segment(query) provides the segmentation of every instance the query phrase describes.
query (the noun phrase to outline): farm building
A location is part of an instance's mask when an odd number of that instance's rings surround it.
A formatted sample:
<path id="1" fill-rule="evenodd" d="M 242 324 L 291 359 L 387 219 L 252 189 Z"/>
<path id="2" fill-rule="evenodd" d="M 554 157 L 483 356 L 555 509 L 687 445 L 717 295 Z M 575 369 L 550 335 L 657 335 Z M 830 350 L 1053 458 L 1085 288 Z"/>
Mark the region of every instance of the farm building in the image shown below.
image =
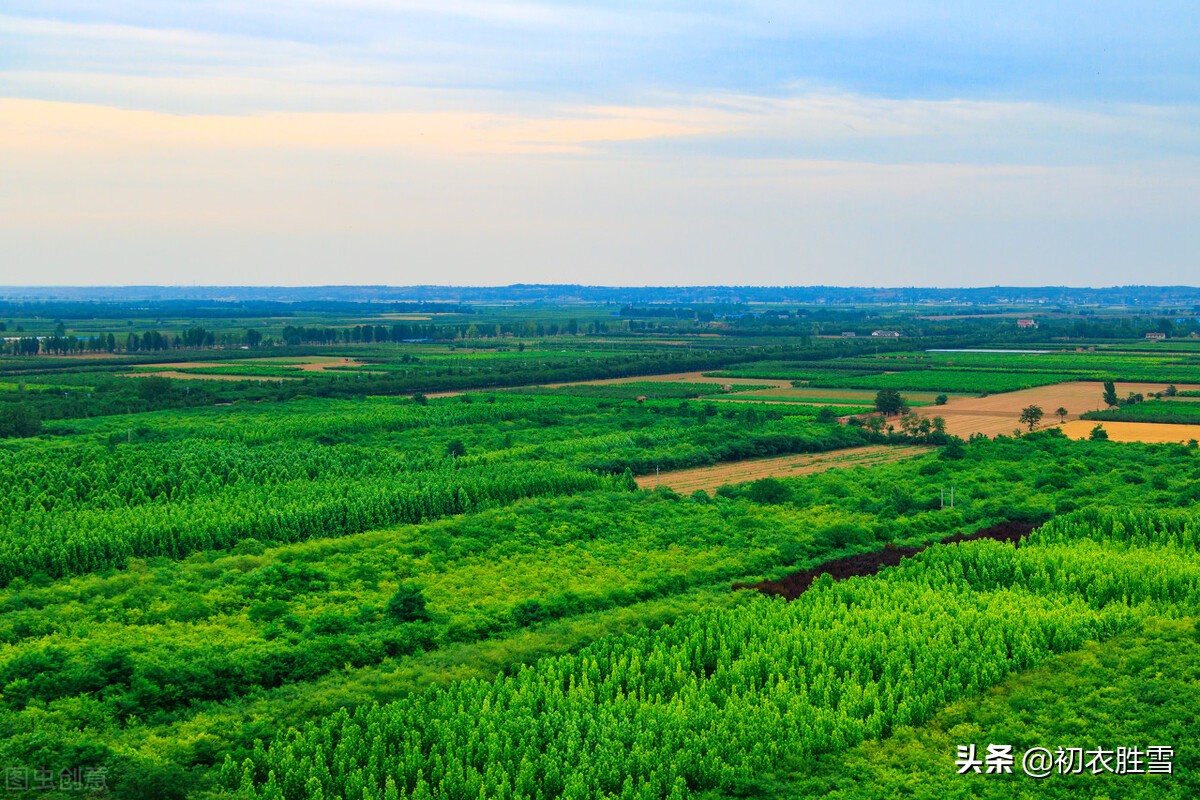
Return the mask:
<path id="1" fill-rule="evenodd" d="M 1017 319 L 1016 324 L 1018 328 L 1025 329 L 1035 329 L 1038 327 L 1038 323 L 1032 319 Z"/>
<path id="2" fill-rule="evenodd" d="M 1150 332 L 1145 335 L 1145 340 L 1156 341 L 1162 341 L 1167 338 L 1166 334 L 1159 332 Z"/>
<path id="3" fill-rule="evenodd" d="M 856 332 L 850 331 L 845 331 L 841 333 L 841 338 L 852 338 L 856 337 Z"/>
<path id="4" fill-rule="evenodd" d="M 871 337 L 891 338 L 898 338 L 902 335 L 898 331 L 882 330 L 877 330 L 872 332 Z"/>

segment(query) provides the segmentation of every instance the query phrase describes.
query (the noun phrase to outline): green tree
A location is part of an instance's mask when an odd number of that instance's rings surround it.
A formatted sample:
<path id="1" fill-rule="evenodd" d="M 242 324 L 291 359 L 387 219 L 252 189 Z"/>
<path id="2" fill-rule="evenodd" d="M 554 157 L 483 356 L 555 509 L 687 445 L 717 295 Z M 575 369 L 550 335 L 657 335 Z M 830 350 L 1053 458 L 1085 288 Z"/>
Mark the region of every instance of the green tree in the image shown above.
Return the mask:
<path id="1" fill-rule="evenodd" d="M 945 405 L 948 401 L 948 396 L 945 394 L 939 394 L 935 399 L 935 404 L 940 406 L 941 405 Z"/>
<path id="2" fill-rule="evenodd" d="M 447 456 L 451 458 L 458 458 L 466 455 L 466 448 L 461 439 L 454 439 L 447 444 L 446 449 Z"/>
<path id="3" fill-rule="evenodd" d="M 38 435 L 42 428 L 41 420 L 36 411 L 27 408 L 22 404 L 14 404 L 0 413 L 0 438 L 19 437 L 29 437 Z"/>
<path id="4" fill-rule="evenodd" d="M 754 502 L 764 504 L 778 504 L 788 501 L 791 497 L 791 492 L 785 483 L 775 478 L 768 477 L 757 480 L 750 484 L 747 490 L 747 497 Z"/>
<path id="5" fill-rule="evenodd" d="M 1044 412 L 1042 408 L 1035 404 L 1031 404 L 1023 409 L 1019 419 L 1031 431 L 1037 426 L 1044 416 Z"/>
<path id="6" fill-rule="evenodd" d="M 1106 380 L 1103 384 L 1104 389 L 1103 394 L 1103 402 L 1109 407 L 1115 407 L 1119 405 L 1119 400 L 1117 396 L 1114 380 Z"/>
<path id="7" fill-rule="evenodd" d="M 1060 417 L 1060 423 L 1065 423 L 1066 418 L 1069 414 L 1068 410 L 1064 407 L 1060 406 L 1055 412 L 1056 416 Z"/>
<path id="8" fill-rule="evenodd" d="M 1107 441 L 1109 438 L 1107 431 L 1103 427 L 1103 425 L 1098 423 L 1091 431 L 1088 438 L 1093 441 Z"/>
<path id="9" fill-rule="evenodd" d="M 907 410 L 907 405 L 897 389 L 882 389 L 877 392 L 875 400 L 875 409 L 886 416 L 892 416 L 898 414 L 904 414 Z"/>
<path id="10" fill-rule="evenodd" d="M 430 621 L 432 617 L 426 607 L 426 600 L 421 590 L 415 586 L 402 583 L 388 602 L 385 609 L 387 616 L 397 623 L 401 624 Z"/>

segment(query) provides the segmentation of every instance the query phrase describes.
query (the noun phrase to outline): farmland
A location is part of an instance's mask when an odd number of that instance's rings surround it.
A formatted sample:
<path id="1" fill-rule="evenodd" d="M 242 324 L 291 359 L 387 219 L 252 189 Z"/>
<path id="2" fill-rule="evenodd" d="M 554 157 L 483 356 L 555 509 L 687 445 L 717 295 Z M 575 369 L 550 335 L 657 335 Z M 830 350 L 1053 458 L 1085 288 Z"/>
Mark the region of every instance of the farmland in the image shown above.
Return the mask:
<path id="1" fill-rule="evenodd" d="M 1036 404 L 1047 412 L 1046 424 L 1054 424 L 1057 420 L 1053 413 L 1059 408 L 1067 409 L 1067 424 L 1085 415 L 1089 419 L 1125 419 L 1106 415 L 1114 412 L 1100 411 L 1104 406 L 1102 384 L 1093 382 L 1066 382 L 1038 388 L 980 397 L 951 397 L 944 406 L 918 409 L 918 413 L 927 416 L 938 415 L 944 417 L 948 432 L 964 437 L 979 433 L 987 435 L 1008 434 L 1021 426 L 1020 415 L 1023 409 Z M 1118 383 L 1117 388 L 1121 394 L 1136 393 L 1150 394 L 1167 390 L 1168 385 L 1159 383 Z M 1174 439 L 1149 439 L 1145 441 L 1174 441 Z M 1129 409 L 1140 409 L 1145 403 Z M 1076 425 L 1070 430 L 1077 430 L 1082 426 Z"/>
<path id="2" fill-rule="evenodd" d="M 933 785 L 944 795 L 1021 796 L 1020 775 L 952 777 L 956 745 L 1010 738 L 1022 746 L 1144 743 L 1174 746 L 1176 775 L 1148 775 L 1131 796 L 1192 797 L 1199 730 L 1191 713 L 1200 599 L 1200 419 L 1188 343 L 1156 350 L 1125 336 L 1143 317 L 1088 319 L 1096 340 L 1065 342 L 1013 330 L 1010 317 L 887 305 L 872 308 L 899 341 L 838 338 L 863 312 L 830 308 L 555 305 L 311 304 L 266 315 L 217 305 L 166 307 L 145 301 L 130 305 L 9 307 L 13 328 L 25 328 L 0 359 L 0 760 L 22 768 L 101 769 L 113 797 L 212 800 L 563 798 L 892 797 Z M 1081 776 L 1054 776 L 1046 797 L 1099 796 Z M 916 416 L 872 414 L 881 390 L 894 389 Z M 1031 406 L 1045 413 L 1029 426 L 1020 417 Z"/>
<path id="3" fill-rule="evenodd" d="M 875 445 L 839 450 L 826 454 L 755 459 L 714 466 L 671 471 L 659 474 L 639 476 L 636 481 L 639 488 L 650 489 L 665 486 L 682 493 L 691 493 L 697 490 L 714 491 L 725 485 L 747 482 L 767 477 L 782 477 L 808 474 L 836 468 L 873 466 L 925 454 L 926 448 L 907 446 L 886 446 Z"/>

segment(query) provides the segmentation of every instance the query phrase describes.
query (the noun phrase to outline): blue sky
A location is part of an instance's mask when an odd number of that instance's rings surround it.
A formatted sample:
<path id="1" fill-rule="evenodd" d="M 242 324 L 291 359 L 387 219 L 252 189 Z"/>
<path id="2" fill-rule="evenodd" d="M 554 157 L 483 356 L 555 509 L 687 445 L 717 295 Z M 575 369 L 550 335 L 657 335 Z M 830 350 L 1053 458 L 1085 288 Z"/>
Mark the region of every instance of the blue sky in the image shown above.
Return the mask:
<path id="1" fill-rule="evenodd" d="M 389 0 L 78 2 L 8 0 L 0 11 L 0 283 L 507 283 L 521 281 L 617 283 L 838 283 L 908 285 L 1195 283 L 1200 205 L 1200 8 L 1195 3 L 609 2 L 582 3 Z"/>

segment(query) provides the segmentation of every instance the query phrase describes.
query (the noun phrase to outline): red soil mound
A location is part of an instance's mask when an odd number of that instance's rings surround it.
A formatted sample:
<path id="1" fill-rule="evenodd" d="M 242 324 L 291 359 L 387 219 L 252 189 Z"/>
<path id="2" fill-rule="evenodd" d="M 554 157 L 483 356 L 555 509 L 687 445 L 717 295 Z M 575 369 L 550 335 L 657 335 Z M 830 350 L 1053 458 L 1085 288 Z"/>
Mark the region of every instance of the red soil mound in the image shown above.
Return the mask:
<path id="1" fill-rule="evenodd" d="M 807 590 L 820 575 L 827 573 L 836 581 L 857 576 L 873 575 L 886 567 L 898 565 L 903 559 L 921 552 L 925 547 L 900 547 L 890 545 L 873 553 L 854 555 L 828 561 L 811 569 L 795 572 L 776 581 L 764 581 L 754 584 L 734 583 L 732 589 L 756 589 L 764 594 L 779 595 L 789 599 L 794 599 Z M 943 545 L 985 539 L 1009 542 L 1015 546 L 1035 528 L 1035 524 L 1024 522 L 1005 522 L 967 534 L 954 534 L 939 540 Z"/>

